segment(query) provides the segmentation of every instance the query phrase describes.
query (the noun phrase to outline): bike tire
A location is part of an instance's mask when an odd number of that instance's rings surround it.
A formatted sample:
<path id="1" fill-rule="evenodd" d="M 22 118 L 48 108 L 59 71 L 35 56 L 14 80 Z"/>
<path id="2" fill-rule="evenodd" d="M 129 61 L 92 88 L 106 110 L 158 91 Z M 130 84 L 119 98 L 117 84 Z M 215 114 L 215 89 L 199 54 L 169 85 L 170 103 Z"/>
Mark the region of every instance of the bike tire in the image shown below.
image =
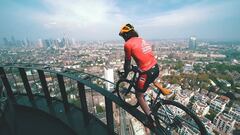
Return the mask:
<path id="1" fill-rule="evenodd" d="M 171 105 L 181 109 L 182 110 L 193 119 L 196 124 L 201 135 L 207 135 L 209 134 L 206 129 L 205 127 L 199 118 L 191 111 L 183 105 L 177 102 L 169 100 L 162 100 L 162 102 L 161 103 L 157 103 L 156 107 L 153 109 L 153 113 L 157 114 L 157 111 L 164 105 Z M 162 126 L 159 120 L 159 117 L 155 117 L 157 116 L 153 117 L 155 118 L 155 122 L 157 127 L 161 128 Z"/>
<path id="2" fill-rule="evenodd" d="M 134 85 L 133 85 L 132 81 L 125 79 L 120 79 L 116 84 L 116 91 L 119 98 L 126 103 L 131 107 L 137 107 L 139 106 L 139 102 L 138 102 L 136 97 Z M 120 85 L 124 85 L 122 84 L 127 85 L 128 85 L 127 88 L 127 90 L 123 88 L 124 87 Z M 123 90 L 129 91 L 128 92 L 123 94 Z M 130 89 L 132 90 L 129 90 Z"/>

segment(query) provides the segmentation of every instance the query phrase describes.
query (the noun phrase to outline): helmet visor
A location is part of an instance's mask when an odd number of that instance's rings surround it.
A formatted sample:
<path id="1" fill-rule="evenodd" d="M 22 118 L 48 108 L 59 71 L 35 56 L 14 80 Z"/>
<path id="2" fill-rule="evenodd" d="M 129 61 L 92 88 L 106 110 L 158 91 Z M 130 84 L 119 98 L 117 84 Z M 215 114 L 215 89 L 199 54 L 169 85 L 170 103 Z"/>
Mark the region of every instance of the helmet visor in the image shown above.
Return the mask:
<path id="1" fill-rule="evenodd" d="M 125 26 L 122 27 L 119 34 L 121 37 L 123 33 L 126 33 L 130 31 L 131 30 L 133 30 L 133 28 L 131 28 L 125 25 Z"/>

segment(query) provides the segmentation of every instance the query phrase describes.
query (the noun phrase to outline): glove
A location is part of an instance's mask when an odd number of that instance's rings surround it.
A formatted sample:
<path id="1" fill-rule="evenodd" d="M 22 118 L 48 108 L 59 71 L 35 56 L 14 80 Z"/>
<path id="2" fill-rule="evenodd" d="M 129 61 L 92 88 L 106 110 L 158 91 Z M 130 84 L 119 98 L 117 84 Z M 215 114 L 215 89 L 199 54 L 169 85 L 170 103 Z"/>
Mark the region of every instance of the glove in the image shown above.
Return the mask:
<path id="1" fill-rule="evenodd" d="M 122 72 L 118 70 L 117 72 L 120 79 L 125 78 L 127 78 L 125 76 L 125 72 Z"/>

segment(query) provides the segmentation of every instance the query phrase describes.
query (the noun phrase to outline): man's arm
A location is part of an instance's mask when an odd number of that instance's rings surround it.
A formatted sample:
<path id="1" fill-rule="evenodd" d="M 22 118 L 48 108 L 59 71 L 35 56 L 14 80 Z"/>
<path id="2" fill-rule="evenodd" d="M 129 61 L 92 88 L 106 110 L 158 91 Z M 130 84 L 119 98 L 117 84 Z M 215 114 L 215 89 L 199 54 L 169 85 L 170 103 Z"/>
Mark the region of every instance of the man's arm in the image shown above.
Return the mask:
<path id="1" fill-rule="evenodd" d="M 131 48 L 126 45 L 124 47 L 125 55 L 124 70 L 124 74 L 125 72 L 124 77 L 128 77 L 127 76 L 130 70 L 131 58 Z"/>
<path id="2" fill-rule="evenodd" d="M 130 59 L 125 58 L 124 69 L 124 77 L 128 77 L 127 76 L 130 70 L 131 59 L 129 60 Z"/>

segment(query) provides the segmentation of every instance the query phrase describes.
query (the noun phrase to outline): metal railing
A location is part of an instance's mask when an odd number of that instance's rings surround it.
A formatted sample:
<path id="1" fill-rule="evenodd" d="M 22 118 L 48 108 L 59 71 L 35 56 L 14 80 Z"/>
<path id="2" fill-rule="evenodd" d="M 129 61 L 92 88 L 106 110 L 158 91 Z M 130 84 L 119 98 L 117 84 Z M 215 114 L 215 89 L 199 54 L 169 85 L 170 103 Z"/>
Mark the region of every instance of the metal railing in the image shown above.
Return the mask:
<path id="1" fill-rule="evenodd" d="M 86 95 L 87 89 L 91 89 L 100 94 L 104 97 L 105 108 L 106 124 L 109 134 L 112 134 L 114 130 L 114 117 L 113 104 L 121 108 L 141 122 L 145 120 L 145 115 L 136 108 L 131 108 L 122 101 L 115 95 L 111 92 L 102 87 L 95 84 L 90 79 L 86 79 L 86 75 L 95 78 L 100 79 L 107 82 L 113 83 L 93 75 L 81 72 L 74 71 L 74 73 L 64 72 L 59 72 L 40 68 L 32 67 L 27 67 L 16 65 L 11 65 L 4 66 L 0 66 L 0 76 L 2 81 L 8 97 L 11 101 L 16 103 L 16 95 L 19 93 L 25 93 L 30 101 L 34 100 L 37 94 L 44 96 L 48 104 L 52 104 L 53 98 L 58 98 L 62 101 L 64 105 L 64 109 L 66 112 L 70 111 L 70 107 L 71 103 L 69 97 L 71 92 L 77 92 L 77 98 L 74 99 L 79 103 L 79 107 L 83 111 L 84 121 L 85 125 L 89 124 L 89 113 L 91 113 L 89 110 L 89 102 Z M 72 94 L 72 96 L 76 96 L 76 94 Z M 21 90 L 25 88 L 25 91 Z"/>

